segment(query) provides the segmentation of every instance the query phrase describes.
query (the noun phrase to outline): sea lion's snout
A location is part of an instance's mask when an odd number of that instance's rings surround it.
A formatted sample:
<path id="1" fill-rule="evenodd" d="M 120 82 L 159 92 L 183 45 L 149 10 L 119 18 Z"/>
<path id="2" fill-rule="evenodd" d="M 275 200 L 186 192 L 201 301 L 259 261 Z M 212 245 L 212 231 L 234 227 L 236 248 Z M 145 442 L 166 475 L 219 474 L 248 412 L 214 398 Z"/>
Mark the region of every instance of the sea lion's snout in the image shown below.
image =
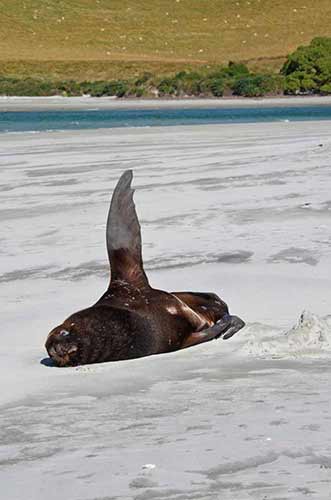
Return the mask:
<path id="1" fill-rule="evenodd" d="M 75 341 L 75 336 L 72 332 L 60 327 L 58 327 L 51 331 L 47 339 L 45 346 L 47 351 L 49 355 L 56 365 L 61 366 L 71 366 L 75 364 L 75 360 L 78 349 L 77 343 Z"/>

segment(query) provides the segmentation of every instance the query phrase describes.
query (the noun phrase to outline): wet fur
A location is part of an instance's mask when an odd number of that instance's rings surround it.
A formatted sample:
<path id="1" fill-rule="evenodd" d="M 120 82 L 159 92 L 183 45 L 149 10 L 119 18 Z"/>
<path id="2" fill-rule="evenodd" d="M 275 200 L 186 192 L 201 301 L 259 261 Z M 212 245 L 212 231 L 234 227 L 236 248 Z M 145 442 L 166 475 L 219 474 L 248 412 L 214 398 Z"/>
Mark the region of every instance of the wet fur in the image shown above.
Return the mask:
<path id="1" fill-rule="evenodd" d="M 223 334 L 231 325 L 234 332 L 241 328 L 244 324 L 241 320 L 231 323 L 227 305 L 217 295 L 210 293 L 176 292 L 171 293 L 154 289 L 150 286 L 143 267 L 140 225 L 136 214 L 131 186 L 132 172 L 127 170 L 120 179 L 113 193 L 107 224 L 107 247 L 111 271 L 111 280 L 107 290 L 94 306 L 73 314 L 60 325 L 51 331 L 46 342 L 46 350 L 58 366 L 71 366 L 91 363 L 129 359 L 173 351 L 215 338 Z"/>

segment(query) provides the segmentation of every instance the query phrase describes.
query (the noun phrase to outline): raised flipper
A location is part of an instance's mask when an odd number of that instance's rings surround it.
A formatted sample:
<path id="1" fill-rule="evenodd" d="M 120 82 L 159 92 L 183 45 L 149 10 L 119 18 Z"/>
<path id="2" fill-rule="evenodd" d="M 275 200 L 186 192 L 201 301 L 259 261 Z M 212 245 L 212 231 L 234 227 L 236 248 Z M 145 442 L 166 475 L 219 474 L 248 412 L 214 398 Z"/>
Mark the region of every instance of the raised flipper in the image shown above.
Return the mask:
<path id="1" fill-rule="evenodd" d="M 214 325 L 204 330 L 195 332 L 189 335 L 184 341 L 181 347 L 181 349 L 189 347 L 221 337 L 225 340 L 231 337 L 242 328 L 245 326 L 245 322 L 238 317 L 225 314 L 222 319 L 221 319 Z"/>
<path id="2" fill-rule="evenodd" d="M 111 271 L 111 282 L 118 280 L 125 281 L 138 287 L 148 286 L 148 280 L 143 268 L 142 254 L 141 231 L 133 200 L 134 191 L 131 187 L 133 175 L 132 170 L 127 170 L 122 175 L 117 184 L 113 193 L 107 221 L 107 228 L 106 232 L 107 248 Z"/>

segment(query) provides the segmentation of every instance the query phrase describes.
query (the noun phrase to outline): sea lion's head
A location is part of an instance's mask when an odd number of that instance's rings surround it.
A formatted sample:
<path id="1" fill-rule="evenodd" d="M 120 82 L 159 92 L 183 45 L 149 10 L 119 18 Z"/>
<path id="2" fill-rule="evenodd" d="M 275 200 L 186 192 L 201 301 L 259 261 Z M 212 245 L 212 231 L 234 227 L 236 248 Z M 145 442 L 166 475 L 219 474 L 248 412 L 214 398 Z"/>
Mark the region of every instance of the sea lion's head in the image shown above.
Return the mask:
<path id="1" fill-rule="evenodd" d="M 74 322 L 65 321 L 64 323 L 54 328 L 48 335 L 45 345 L 47 352 L 56 365 L 61 366 L 72 366 L 79 363 L 78 358 L 79 358 L 78 354 L 80 345 L 79 331 L 78 333 Z"/>
<path id="2" fill-rule="evenodd" d="M 73 366 L 89 362 L 85 360 L 86 356 L 91 357 L 94 349 L 91 347 L 98 345 L 98 339 L 94 339 L 98 336 L 99 330 L 103 330 L 103 325 L 100 321 L 97 311 L 92 308 L 87 308 L 71 315 L 61 324 L 52 329 L 47 338 L 45 345 L 47 352 L 57 366 Z"/>
<path id="3" fill-rule="evenodd" d="M 123 359 L 122 348 L 127 348 L 128 341 L 135 324 L 140 319 L 135 317 L 132 321 L 133 314 L 132 312 L 111 307 L 100 306 L 96 307 L 91 307 L 73 314 L 62 323 L 51 331 L 48 336 L 45 345 L 47 352 L 55 364 L 60 367 L 71 366 L 93 363 L 116 359 Z"/>

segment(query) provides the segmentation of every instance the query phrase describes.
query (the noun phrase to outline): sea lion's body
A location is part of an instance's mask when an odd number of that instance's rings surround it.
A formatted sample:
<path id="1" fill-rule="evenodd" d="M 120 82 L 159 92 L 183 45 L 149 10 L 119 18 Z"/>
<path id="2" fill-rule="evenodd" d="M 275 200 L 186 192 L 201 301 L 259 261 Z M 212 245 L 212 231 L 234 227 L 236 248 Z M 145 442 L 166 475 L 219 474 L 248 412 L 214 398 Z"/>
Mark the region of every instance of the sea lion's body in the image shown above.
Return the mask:
<path id="1" fill-rule="evenodd" d="M 66 366 L 129 359 L 173 351 L 219 337 L 228 338 L 245 325 L 242 320 L 229 314 L 227 305 L 217 295 L 210 293 L 176 292 L 170 293 L 152 288 L 149 284 L 142 263 L 140 228 L 132 198 L 133 194 L 131 187 L 132 173 L 128 170 L 122 176 L 114 192 L 107 223 L 107 245 L 111 270 L 111 280 L 107 290 L 94 306 L 73 314 L 51 332 L 46 340 L 46 350 L 58 366 Z"/>

